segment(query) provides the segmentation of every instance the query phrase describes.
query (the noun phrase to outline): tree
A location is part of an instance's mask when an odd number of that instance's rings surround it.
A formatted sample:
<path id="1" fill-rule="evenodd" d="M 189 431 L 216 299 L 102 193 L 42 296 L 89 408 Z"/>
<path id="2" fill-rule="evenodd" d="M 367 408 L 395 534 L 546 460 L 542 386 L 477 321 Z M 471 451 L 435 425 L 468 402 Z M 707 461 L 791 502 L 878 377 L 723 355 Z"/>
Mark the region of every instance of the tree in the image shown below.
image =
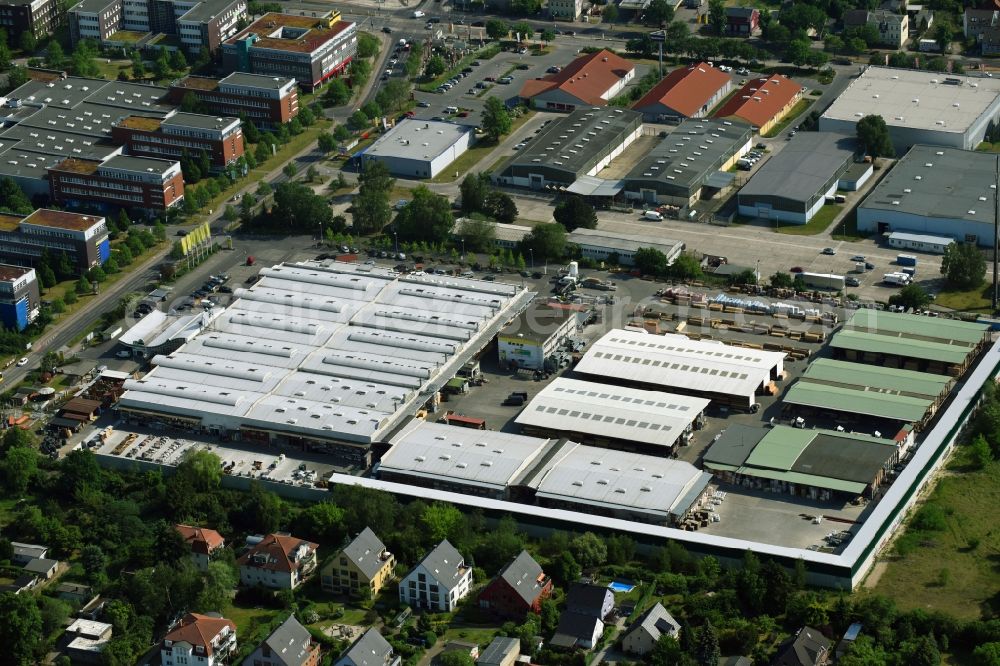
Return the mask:
<path id="1" fill-rule="evenodd" d="M 579 580 L 582 571 L 580 566 L 571 553 L 564 551 L 551 561 L 547 570 L 550 572 L 556 582 L 562 586 L 566 586 Z"/>
<path id="2" fill-rule="evenodd" d="M 32 54 L 37 48 L 37 39 L 31 30 L 26 30 L 20 34 L 19 45 L 21 49 L 26 54 Z"/>
<path id="3" fill-rule="evenodd" d="M 588 531 L 572 540 L 570 545 L 574 558 L 582 567 L 586 569 L 602 565 L 607 559 L 607 547 L 602 539 L 595 534 Z"/>
<path id="4" fill-rule="evenodd" d="M 436 662 L 442 666 L 474 666 L 475 662 L 466 650 L 453 650 L 455 651 L 445 652 L 436 657 Z"/>
<path id="5" fill-rule="evenodd" d="M 902 642 L 899 647 L 898 652 L 899 663 L 904 663 L 910 666 L 939 666 L 941 662 L 941 656 L 933 635 L 924 635 Z"/>
<path id="6" fill-rule="evenodd" d="M 986 262 L 984 256 L 974 243 L 953 243 L 948 245 L 943 256 L 940 271 L 944 276 L 949 287 L 959 290 L 967 290 L 979 288 L 984 282 L 986 271 Z"/>
<path id="7" fill-rule="evenodd" d="M 459 530 L 464 524 L 464 517 L 461 511 L 453 504 L 442 502 L 434 502 L 425 508 L 419 518 L 424 531 L 430 541 L 436 543 L 444 539 L 455 539 Z"/>
<path id="8" fill-rule="evenodd" d="M 556 32 L 548 27 L 541 32 L 540 36 L 541 40 L 547 43 L 554 41 L 556 37 Z"/>
<path id="9" fill-rule="evenodd" d="M 974 464 L 978 469 L 982 469 L 988 466 L 993 460 L 992 450 L 989 443 L 983 435 L 979 434 L 970 442 L 971 456 Z"/>
<path id="10" fill-rule="evenodd" d="M 35 650 L 42 637 L 42 617 L 33 595 L 16 595 L 11 592 L 2 592 L 0 596 L 0 639 L 4 646 L 4 660 L 13 666 L 29 666 L 35 663 Z"/>
<path id="11" fill-rule="evenodd" d="M 498 19 L 491 19 L 487 21 L 485 26 L 487 35 L 492 39 L 499 40 L 507 38 L 510 29 L 508 25 L 505 21 Z"/>
<path id="12" fill-rule="evenodd" d="M 491 141 L 497 142 L 501 136 L 508 134 L 511 130 L 512 122 L 510 115 L 506 107 L 500 99 L 494 96 L 490 96 L 485 102 L 482 120 L 482 127 L 484 132 Z"/>
<path id="13" fill-rule="evenodd" d="M 40 261 L 36 266 L 39 280 L 43 288 L 53 288 L 57 283 L 57 279 L 55 273 L 49 264 L 44 261 Z"/>
<path id="14" fill-rule="evenodd" d="M 59 42 L 53 39 L 48 46 L 45 59 L 46 66 L 53 69 L 61 69 L 65 61 L 65 54 Z"/>
<path id="15" fill-rule="evenodd" d="M 18 497 L 24 495 L 37 470 L 38 456 L 32 448 L 18 446 L 7 449 L 0 460 L 0 472 L 6 489 L 11 496 Z"/>
<path id="16" fill-rule="evenodd" d="M 53 313 L 58 314 L 65 312 L 66 306 L 65 301 L 61 299 L 54 299 L 51 304 L 51 308 Z M 114 260 L 113 256 L 106 261 L 110 262 Z"/>
<path id="17" fill-rule="evenodd" d="M 272 215 L 273 220 L 280 221 L 281 225 L 299 233 L 306 233 L 315 234 L 320 228 L 328 225 L 332 220 L 332 210 L 323 197 L 314 193 L 310 187 L 300 182 L 289 181 L 278 184 L 275 189 L 274 198 L 275 205 Z"/>
<path id="18" fill-rule="evenodd" d="M 978 666 L 1000 666 L 1000 642 L 996 641 L 980 645 L 973 650 L 973 656 Z"/>
<path id="19" fill-rule="evenodd" d="M 185 485 L 198 492 L 210 491 L 218 488 L 221 481 L 221 461 L 218 455 L 207 450 L 201 449 L 187 451 L 182 461 L 178 466 L 176 474 L 184 481 Z"/>
<path id="20" fill-rule="evenodd" d="M 673 666 L 682 662 L 683 654 L 677 639 L 664 632 L 659 637 L 653 647 L 649 655 L 649 662 L 651 666 Z"/>
<path id="21" fill-rule="evenodd" d="M 699 261 L 690 255 L 682 254 L 676 258 L 669 268 L 668 273 L 671 277 L 681 280 L 693 280 L 699 278 L 702 274 L 701 267 Z"/>
<path id="22" fill-rule="evenodd" d="M 668 269 L 668 260 L 665 254 L 660 250 L 653 248 L 639 247 L 634 254 L 634 262 L 636 267 L 640 270 L 643 275 L 660 276 L 665 275 Z"/>
<path id="23" fill-rule="evenodd" d="M 321 151 L 325 153 L 329 153 L 337 149 L 337 141 L 330 133 L 321 133 L 318 138 L 318 146 Z"/>
<path id="24" fill-rule="evenodd" d="M 348 129 L 342 125 L 338 125 L 333 128 L 332 133 L 335 139 L 339 141 L 345 141 L 350 138 L 350 133 Z"/>
<path id="25" fill-rule="evenodd" d="M 322 97 L 322 102 L 324 106 L 342 106 L 348 103 L 351 98 L 351 91 L 344 79 L 336 78 L 331 81 Z"/>
<path id="26" fill-rule="evenodd" d="M 597 225 L 597 217 L 594 208 L 578 195 L 571 195 L 564 198 L 555 208 L 553 215 L 556 222 L 560 224 L 568 231 L 572 231 L 578 228 L 595 229 Z"/>
<path id="27" fill-rule="evenodd" d="M 491 190 L 488 195 L 486 205 L 487 213 L 496 219 L 499 223 L 511 224 L 517 219 L 519 212 L 513 199 L 506 193 L 496 190 Z"/>
<path id="28" fill-rule="evenodd" d="M 231 599 L 232 593 L 238 582 L 238 577 L 232 566 L 225 561 L 217 560 L 208 563 L 206 572 L 203 577 L 203 584 L 195 602 L 195 608 L 202 612 L 220 612 Z"/>
<path id="29" fill-rule="evenodd" d="M 187 60 L 182 50 L 178 49 L 170 55 L 170 65 L 173 70 L 179 72 L 187 69 L 188 65 Z"/>
<path id="30" fill-rule="evenodd" d="M 412 87 L 410 83 L 403 79 L 392 79 L 383 85 L 376 96 L 375 102 L 385 111 L 390 113 L 398 111 L 406 104 L 410 97 Z"/>
<path id="31" fill-rule="evenodd" d="M 871 155 L 873 159 L 880 157 L 893 157 L 895 153 L 889 131 L 883 118 L 879 115 L 867 115 L 859 120 L 856 125 L 857 137 L 866 154 Z"/>
<path id="32" fill-rule="evenodd" d="M 26 68 L 19 65 L 15 65 L 8 70 L 7 79 L 7 87 L 9 90 L 13 90 L 23 85 L 28 81 L 28 77 Z"/>
<path id="33" fill-rule="evenodd" d="M 719 644 L 718 637 L 714 628 L 710 621 L 706 621 L 700 630 L 697 645 L 695 651 L 695 657 L 699 666 L 718 666 L 719 659 L 721 655 Z"/>
<path id="34" fill-rule="evenodd" d="M 311 504 L 300 512 L 295 520 L 294 532 L 306 538 L 325 544 L 333 545 L 338 544 L 345 534 L 344 521 L 344 509 L 329 501 L 325 501 Z"/>
<path id="35" fill-rule="evenodd" d="M 7 176 L 0 179 L 0 210 L 21 215 L 29 215 L 34 209 L 29 199 L 24 193 L 16 182 Z"/>
<path id="36" fill-rule="evenodd" d="M 470 218 L 466 218 L 461 221 L 455 234 L 463 239 L 465 250 L 473 252 L 486 252 L 491 250 L 494 244 L 496 229 L 495 223 L 489 220 Z"/>
<path id="37" fill-rule="evenodd" d="M 359 192 L 354 198 L 351 210 L 354 228 L 358 234 L 367 234 L 380 231 L 389 223 L 391 216 L 391 209 L 389 205 L 389 194 L 396 181 L 390 175 L 385 165 L 377 161 L 367 161 L 358 177 L 359 185 Z"/>
<path id="38" fill-rule="evenodd" d="M 804 39 L 796 39 L 791 41 L 787 45 L 785 55 L 786 60 L 800 67 L 804 65 L 810 60 L 811 48 L 809 41 Z"/>
<path id="39" fill-rule="evenodd" d="M 461 203 L 461 209 L 462 213 L 467 214 L 481 212 L 485 209 L 487 196 L 490 190 L 489 179 L 488 174 L 480 173 L 468 173 L 460 185 Z"/>
<path id="40" fill-rule="evenodd" d="M 717 35 L 722 35 L 725 31 L 727 22 L 725 5 L 724 0 L 709 0 L 709 16 L 708 21 L 713 31 Z"/>
<path id="41" fill-rule="evenodd" d="M 942 17 L 941 21 L 935 21 L 933 33 L 933 39 L 937 44 L 942 54 L 949 54 L 951 49 L 951 44 L 955 37 L 955 30 L 948 17 Z"/>
<path id="42" fill-rule="evenodd" d="M 911 284 L 904 286 L 897 294 L 891 295 L 888 302 L 892 305 L 901 306 L 906 309 L 920 310 L 930 304 L 931 298 L 924 288 L 916 284 Z"/>
<path id="43" fill-rule="evenodd" d="M 520 244 L 519 250 L 526 255 L 532 254 L 537 261 L 546 262 L 550 259 L 556 260 L 562 258 L 565 251 L 566 239 L 566 229 L 557 223 L 536 225 Z"/>
<path id="44" fill-rule="evenodd" d="M 768 280 L 771 287 L 776 288 L 792 288 L 794 284 L 793 279 L 789 273 L 778 271 L 770 276 Z"/>
<path id="45" fill-rule="evenodd" d="M 359 109 L 350 116 L 348 120 L 348 125 L 357 132 L 368 127 L 371 125 L 371 120 L 363 111 Z"/>
<path id="46" fill-rule="evenodd" d="M 645 12 L 645 19 L 648 24 L 659 26 L 664 26 L 672 21 L 674 16 L 674 7 L 666 0 L 652 0 L 647 8 Z M 605 12 L 613 6 L 610 2 L 605 8 Z M 611 22 L 615 19 L 609 19 Z"/>
<path id="47" fill-rule="evenodd" d="M 81 549 L 80 554 L 80 562 L 86 575 L 88 580 L 93 581 L 99 580 L 103 576 L 108 563 L 108 559 L 103 550 L 97 544 L 88 544 Z"/>
<path id="48" fill-rule="evenodd" d="M 67 622 L 72 611 L 72 607 L 64 601 L 52 597 L 42 596 L 38 596 L 38 602 L 42 624 L 42 629 L 43 635 L 50 635 L 57 630 L 62 630 L 67 626 Z"/>
<path id="49" fill-rule="evenodd" d="M 297 174 L 298 170 L 296 165 L 294 161 L 290 161 L 282 167 L 282 172 L 287 178 L 291 179 Z"/>
<path id="50" fill-rule="evenodd" d="M 612 24 L 616 22 L 619 16 L 618 7 L 612 3 L 609 3 L 603 7 L 601 15 L 602 22 Z M 653 0 L 656 3 L 662 2 L 666 4 L 665 0 Z M 647 18 L 649 11 L 647 8 Z"/>
<path id="51" fill-rule="evenodd" d="M 425 185 L 419 185 L 412 192 L 413 196 L 411 202 L 397 213 L 394 226 L 400 241 L 414 241 L 425 240 L 438 243 L 446 241 L 450 235 L 454 224 L 454 219 L 448 199 L 431 191 Z"/>
<path id="52" fill-rule="evenodd" d="M 84 295 L 92 292 L 93 288 L 89 280 L 82 275 L 76 283 L 75 288 L 76 293 L 80 295 Z"/>
<path id="53" fill-rule="evenodd" d="M 443 74 L 447 69 L 447 65 L 444 59 L 441 55 L 436 54 L 429 58 L 425 67 L 425 76 L 431 79 L 435 78 Z"/>

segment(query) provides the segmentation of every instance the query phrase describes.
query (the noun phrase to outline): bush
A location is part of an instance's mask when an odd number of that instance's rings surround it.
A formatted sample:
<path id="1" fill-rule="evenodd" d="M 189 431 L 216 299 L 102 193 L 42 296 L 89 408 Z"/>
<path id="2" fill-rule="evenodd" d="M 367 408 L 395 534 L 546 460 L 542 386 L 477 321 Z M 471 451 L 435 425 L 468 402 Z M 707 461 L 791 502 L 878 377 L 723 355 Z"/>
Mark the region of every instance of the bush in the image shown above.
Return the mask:
<path id="1" fill-rule="evenodd" d="M 939 505 L 932 503 L 927 503 L 917 511 L 911 523 L 913 529 L 924 531 L 942 531 L 947 528 L 946 514 L 945 510 Z"/>

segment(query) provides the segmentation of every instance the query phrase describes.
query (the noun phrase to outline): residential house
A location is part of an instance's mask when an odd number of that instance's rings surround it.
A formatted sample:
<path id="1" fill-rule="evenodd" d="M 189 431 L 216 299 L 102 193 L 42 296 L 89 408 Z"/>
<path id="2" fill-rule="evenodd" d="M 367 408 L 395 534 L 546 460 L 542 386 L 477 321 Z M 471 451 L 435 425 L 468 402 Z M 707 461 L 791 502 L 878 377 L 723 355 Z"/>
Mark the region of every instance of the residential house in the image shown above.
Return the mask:
<path id="1" fill-rule="evenodd" d="M 741 7 L 731 6 L 726 8 L 726 33 L 730 35 L 747 37 L 751 36 L 759 29 L 760 17 L 760 13 L 758 9 L 751 7 Z"/>
<path id="2" fill-rule="evenodd" d="M 567 649 L 592 649 L 602 636 L 605 626 L 602 620 L 593 615 L 565 610 L 561 615 L 556 631 L 550 641 L 550 645 Z"/>
<path id="3" fill-rule="evenodd" d="M 35 575 L 27 573 L 22 573 L 11 583 L 0 586 L 0 591 L 5 592 L 11 592 L 15 594 L 19 594 L 27 592 L 35 588 L 40 581 L 39 577 Z"/>
<path id="4" fill-rule="evenodd" d="M 685 118 L 699 118 L 704 117 L 733 90 L 733 80 L 729 75 L 707 63 L 703 62 L 679 68 L 670 73 L 632 106 L 634 110 L 642 112 L 645 120 L 649 122 L 678 122 Z"/>
<path id="5" fill-rule="evenodd" d="M 333 666 L 399 666 L 401 658 L 395 654 L 392 647 L 375 628 L 370 628 L 358 638 Z"/>
<path id="6" fill-rule="evenodd" d="M 236 649 L 236 625 L 231 621 L 221 617 L 192 613 L 188 613 L 165 635 L 161 645 L 161 666 L 215 666 L 224 662 Z"/>
<path id="7" fill-rule="evenodd" d="M 582 0 L 549 0 L 548 5 L 548 10 L 551 18 L 555 20 L 560 20 L 575 21 L 579 19 L 583 11 L 583 4 Z"/>
<path id="8" fill-rule="evenodd" d="M 794 637 L 785 642 L 779 649 L 778 654 L 772 662 L 772 666 L 820 666 L 827 663 L 830 651 L 830 642 L 817 630 L 807 626 L 803 626 Z"/>
<path id="9" fill-rule="evenodd" d="M 45 580 L 48 580 L 54 577 L 58 569 L 59 561 L 46 558 L 34 558 L 24 565 L 24 571 L 30 574 L 34 574 Z"/>
<path id="10" fill-rule="evenodd" d="M 296 666 L 315 666 L 319 663 L 321 654 L 320 645 L 314 641 L 310 633 L 292 615 L 278 627 L 242 662 L 242 666 Z"/>
<path id="11" fill-rule="evenodd" d="M 658 602 L 639 617 L 626 632 L 622 640 L 622 648 L 628 653 L 643 656 L 649 654 L 662 635 L 667 635 L 676 639 L 681 627 L 665 608 Z"/>
<path id="12" fill-rule="evenodd" d="M 240 571 L 241 584 L 249 586 L 257 585 L 278 589 L 295 589 L 316 569 L 318 544 L 303 540 L 287 534 L 269 534 L 259 542 L 249 548 L 237 561 Z"/>
<path id="13" fill-rule="evenodd" d="M 65 632 L 62 639 L 65 643 L 63 650 L 73 664 L 102 664 L 101 653 L 111 639 L 113 631 L 113 626 L 107 623 L 84 619 L 75 619 Z"/>
<path id="14" fill-rule="evenodd" d="M 844 12 L 843 19 L 844 29 L 860 27 L 868 25 L 874 27 L 878 34 L 879 44 L 896 49 L 902 48 L 909 39 L 909 18 L 907 14 L 899 14 L 886 9 L 877 9 L 871 10 L 857 9 Z"/>
<path id="15" fill-rule="evenodd" d="M 566 610 L 572 612 L 594 617 L 603 621 L 607 619 L 614 609 L 614 594 L 609 588 L 597 585 L 581 583 L 573 583 L 569 588 L 566 598 Z"/>
<path id="16" fill-rule="evenodd" d="M 963 33 L 966 38 L 975 38 L 978 42 L 983 33 L 1000 25 L 1000 11 L 992 7 L 982 8 L 966 7 L 963 16 Z"/>
<path id="17" fill-rule="evenodd" d="M 443 612 L 449 612 L 455 609 L 458 602 L 467 595 L 471 587 L 472 575 L 472 567 L 467 566 L 462 556 L 447 540 L 443 540 L 432 550 L 401 580 L 399 587 L 400 602 L 414 607 Z"/>
<path id="18" fill-rule="evenodd" d="M 979 34 L 978 38 L 980 53 L 983 57 L 988 57 L 1000 55 L 1000 25 L 997 27 L 990 28 Z"/>
<path id="19" fill-rule="evenodd" d="M 499 636 L 494 638 L 490 644 L 481 653 L 477 661 L 477 666 L 511 666 L 518 661 L 520 654 L 520 641 L 516 638 Z"/>
<path id="20" fill-rule="evenodd" d="M 23 566 L 33 559 L 46 557 L 48 553 L 48 547 L 46 546 L 16 542 L 12 542 L 13 555 L 11 560 L 12 564 Z"/>
<path id="21" fill-rule="evenodd" d="M 191 559 L 200 571 L 207 571 L 208 563 L 213 556 L 225 546 L 224 538 L 215 530 L 179 524 L 174 527 L 191 551 Z"/>
<path id="22" fill-rule="evenodd" d="M 603 50 L 596 53 L 581 55 L 560 71 L 541 78 L 526 80 L 518 96 L 529 106 L 542 110 L 571 112 L 578 108 L 603 106 L 620 93 L 635 76 L 635 67 L 631 62 L 607 50 Z"/>
<path id="23" fill-rule="evenodd" d="M 479 597 L 479 606 L 506 618 L 523 619 L 528 612 L 540 613 L 541 602 L 552 594 L 553 580 L 544 573 L 541 567 L 527 551 L 523 550 L 512 561 L 505 565 L 498 575 L 484 588 Z"/>
<path id="24" fill-rule="evenodd" d="M 359 596 L 366 588 L 369 592 L 373 599 L 388 581 L 392 578 L 396 562 L 394 556 L 372 530 L 366 527 L 357 537 L 325 565 L 321 571 L 321 586 L 324 591 Z"/>
<path id="25" fill-rule="evenodd" d="M 82 606 L 90 602 L 96 598 L 96 595 L 90 586 L 75 583 L 63 582 L 57 585 L 54 589 L 57 597 L 61 600 L 66 601 L 77 606 Z"/>

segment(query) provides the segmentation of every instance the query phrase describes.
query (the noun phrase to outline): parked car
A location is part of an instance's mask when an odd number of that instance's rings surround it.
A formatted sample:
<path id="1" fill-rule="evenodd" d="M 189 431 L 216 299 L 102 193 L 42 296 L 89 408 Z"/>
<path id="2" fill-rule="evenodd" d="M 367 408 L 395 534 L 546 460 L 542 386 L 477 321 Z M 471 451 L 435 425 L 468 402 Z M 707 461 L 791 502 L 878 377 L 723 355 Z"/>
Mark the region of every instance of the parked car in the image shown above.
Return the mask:
<path id="1" fill-rule="evenodd" d="M 794 266 L 790 269 L 789 273 L 800 273 L 805 272 L 803 268 L 798 266 Z"/>
<path id="2" fill-rule="evenodd" d="M 855 287 L 860 287 L 860 281 L 854 277 L 849 276 L 845 278 L 845 282 L 846 286 Z"/>
<path id="3" fill-rule="evenodd" d="M 830 247 L 826 247 L 822 250 L 821 254 L 825 255 L 832 256 L 836 254 L 836 250 L 834 248 Z"/>
<path id="4" fill-rule="evenodd" d="M 28 364 L 29 361 L 27 357 L 21 357 L 17 362 L 17 367 L 22 367 Z"/>
<path id="5" fill-rule="evenodd" d="M 863 255 L 856 255 L 852 257 L 851 257 L 850 261 L 855 262 L 865 262 L 867 258 Z"/>
<path id="6" fill-rule="evenodd" d="M 422 101 L 418 102 L 417 106 L 421 108 L 428 108 L 432 105 L 429 102 L 425 101 Z"/>

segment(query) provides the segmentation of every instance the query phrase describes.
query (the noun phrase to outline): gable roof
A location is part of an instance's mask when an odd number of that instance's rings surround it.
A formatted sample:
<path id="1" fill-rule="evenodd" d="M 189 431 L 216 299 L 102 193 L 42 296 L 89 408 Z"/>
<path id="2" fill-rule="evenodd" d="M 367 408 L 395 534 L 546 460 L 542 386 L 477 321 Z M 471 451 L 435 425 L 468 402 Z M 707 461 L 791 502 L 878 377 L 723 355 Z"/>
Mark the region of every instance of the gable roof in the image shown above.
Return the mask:
<path id="1" fill-rule="evenodd" d="M 46 573 L 59 563 L 57 560 L 45 558 L 33 558 L 26 563 L 23 567 L 25 571 L 33 573 Z"/>
<path id="2" fill-rule="evenodd" d="M 808 626 L 803 626 L 795 637 L 791 640 L 780 650 L 776 663 L 785 666 L 814 666 L 819 662 L 820 656 L 824 654 L 829 650 L 830 642 L 817 630 Z"/>
<path id="3" fill-rule="evenodd" d="M 462 577 L 464 566 L 464 558 L 446 538 L 441 542 L 424 557 L 420 564 L 435 577 L 438 583 L 444 586 L 449 590 L 456 586 Z"/>
<path id="4" fill-rule="evenodd" d="M 175 528 L 185 542 L 191 549 L 195 553 L 207 555 L 215 550 L 224 546 L 224 539 L 220 533 L 212 529 L 196 527 L 180 524 L 176 524 Z"/>
<path id="5" fill-rule="evenodd" d="M 658 602 L 642 614 L 633 624 L 628 633 L 641 629 L 649 635 L 654 643 L 664 634 L 675 637 L 680 629 L 679 624 L 661 604 Z"/>
<path id="6" fill-rule="evenodd" d="M 610 589 L 598 585 L 579 583 L 573 583 L 567 593 L 566 602 L 568 608 L 577 608 L 599 618 L 603 616 L 604 603 L 608 596 L 613 594 Z"/>
<path id="7" fill-rule="evenodd" d="M 594 635 L 596 625 L 604 625 L 601 620 L 590 615 L 566 610 L 561 614 L 557 628 L 550 643 L 562 647 L 575 647 L 580 640 L 591 640 Z"/>
<path id="8" fill-rule="evenodd" d="M 608 101 L 601 96 L 634 69 L 634 64 L 605 49 L 596 53 L 580 56 L 559 72 L 545 77 L 526 81 L 521 90 L 520 97 L 528 99 L 551 90 L 558 89 L 588 104 L 603 105 Z"/>
<path id="9" fill-rule="evenodd" d="M 514 559 L 503 568 L 499 574 L 499 578 L 503 579 L 521 598 L 528 605 L 533 604 L 543 590 L 547 579 L 541 567 L 526 550 L 522 550 Z"/>
<path id="10" fill-rule="evenodd" d="M 753 17 L 754 14 L 759 14 L 759 11 L 753 7 L 741 7 L 731 6 L 726 8 L 726 14 L 727 18 L 737 18 L 749 20 Z"/>
<path id="11" fill-rule="evenodd" d="M 367 527 L 343 549 L 342 554 L 346 557 L 369 579 L 374 578 L 386 562 L 380 556 L 386 549 L 385 545 L 371 529 Z"/>
<path id="12" fill-rule="evenodd" d="M 342 656 L 338 663 L 349 661 L 357 666 L 384 666 L 387 657 L 392 651 L 392 647 L 375 628 L 371 628 L 364 632 L 358 639 Z"/>
<path id="13" fill-rule="evenodd" d="M 180 621 L 176 627 L 165 635 L 164 641 L 184 642 L 196 647 L 200 646 L 204 649 L 205 657 L 212 656 L 212 641 L 226 626 L 235 633 L 236 627 L 232 621 L 219 617 L 213 617 L 196 613 L 187 613 Z"/>
<path id="14" fill-rule="evenodd" d="M 292 556 L 298 547 L 303 544 L 307 545 L 314 551 L 318 545 L 289 535 L 269 534 L 262 541 L 251 548 L 238 559 L 238 565 L 275 571 L 291 572 L 300 568 L 300 562 L 294 560 Z"/>
<path id="15" fill-rule="evenodd" d="M 730 77 L 720 70 L 706 63 L 699 63 L 686 67 L 681 67 L 670 73 L 632 106 L 633 109 L 640 110 L 644 107 L 659 103 L 689 117 L 694 115 L 711 100 L 713 96 L 730 82 Z"/>
<path id="16" fill-rule="evenodd" d="M 516 638 L 497 636 L 492 641 L 482 652 L 476 662 L 481 666 L 499 666 L 508 655 L 515 652 L 519 653 L 520 649 L 520 641 Z"/>
<path id="17" fill-rule="evenodd" d="M 766 78 L 752 78 L 741 88 L 713 115 L 717 118 L 735 116 L 761 127 L 771 120 L 791 101 L 797 97 L 801 89 L 800 84 L 780 74 L 774 74 Z"/>
<path id="18" fill-rule="evenodd" d="M 272 653 L 271 661 L 279 660 L 275 664 L 283 664 L 287 666 L 301 666 L 311 657 L 312 636 L 297 620 L 292 614 L 266 638 L 263 643 L 269 647 Z"/>

